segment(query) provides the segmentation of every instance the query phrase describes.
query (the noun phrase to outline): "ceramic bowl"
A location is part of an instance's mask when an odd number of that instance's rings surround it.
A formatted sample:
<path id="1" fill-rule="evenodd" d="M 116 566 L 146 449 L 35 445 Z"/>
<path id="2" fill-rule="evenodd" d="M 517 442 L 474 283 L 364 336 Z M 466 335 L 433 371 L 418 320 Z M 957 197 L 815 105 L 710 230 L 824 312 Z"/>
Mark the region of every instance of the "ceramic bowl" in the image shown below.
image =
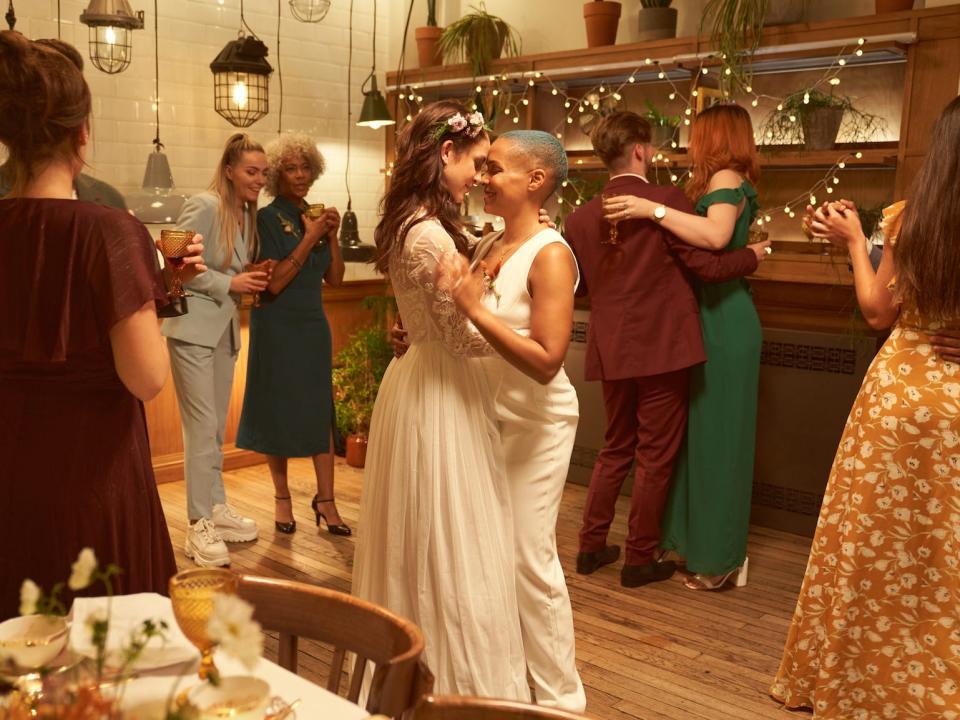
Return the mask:
<path id="1" fill-rule="evenodd" d="M 56 616 L 47 616 L 38 614 L 13 618 L 0 624 L 0 661 L 11 660 L 17 667 L 29 670 L 35 670 L 48 664 L 61 653 L 68 639 L 68 626 L 64 618 Z"/>
<path id="2" fill-rule="evenodd" d="M 219 686 L 204 684 L 196 687 L 189 692 L 187 698 L 190 703 L 198 709 L 201 720 L 262 720 L 270 698 L 270 687 L 264 680 L 250 676 L 233 676 L 222 678 Z"/>

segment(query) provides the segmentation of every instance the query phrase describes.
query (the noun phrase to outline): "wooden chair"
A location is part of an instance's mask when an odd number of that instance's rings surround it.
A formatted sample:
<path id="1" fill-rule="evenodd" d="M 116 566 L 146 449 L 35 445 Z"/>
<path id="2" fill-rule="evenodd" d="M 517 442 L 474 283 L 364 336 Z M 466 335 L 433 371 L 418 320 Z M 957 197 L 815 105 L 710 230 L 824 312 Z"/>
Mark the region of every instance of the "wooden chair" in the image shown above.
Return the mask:
<path id="1" fill-rule="evenodd" d="M 587 720 L 588 716 L 553 708 L 549 708 L 516 701 L 460 696 L 428 696 L 421 698 L 413 712 L 413 720 Z"/>
<path id="2" fill-rule="evenodd" d="M 432 689 L 432 677 L 420 661 L 424 646 L 423 635 L 417 626 L 379 606 L 343 593 L 296 581 L 242 575 L 237 594 L 254 606 L 254 618 L 267 630 L 279 633 L 278 664 L 296 673 L 298 638 L 307 638 L 332 645 L 334 650 L 326 686 L 329 691 L 339 694 L 343 665 L 348 652 L 356 654 L 347 699 L 357 704 L 367 663 L 372 663 L 374 667 L 365 709 L 371 713 L 398 717 L 411 710 L 420 696 Z"/>

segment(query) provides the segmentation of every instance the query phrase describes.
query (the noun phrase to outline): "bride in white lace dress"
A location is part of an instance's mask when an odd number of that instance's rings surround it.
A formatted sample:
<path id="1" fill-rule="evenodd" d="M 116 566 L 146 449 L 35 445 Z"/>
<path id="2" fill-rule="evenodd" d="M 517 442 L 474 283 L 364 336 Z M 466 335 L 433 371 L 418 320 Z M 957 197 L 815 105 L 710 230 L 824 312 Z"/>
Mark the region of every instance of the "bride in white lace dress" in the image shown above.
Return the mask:
<path id="1" fill-rule="evenodd" d="M 437 269 L 444 258 L 467 250 L 467 241 L 458 224 L 458 204 L 479 178 L 489 144 L 482 118 L 453 101 L 427 105 L 401 135 L 390 188 L 383 201 L 383 218 L 377 228 L 378 268 L 389 273 L 411 348 L 392 362 L 382 380 L 372 417 L 354 567 L 353 593 L 414 621 L 425 632 L 427 664 L 436 677 L 436 692 L 530 700 L 517 606 L 511 516 L 498 431 L 493 421 L 492 392 L 481 364 L 467 360 L 494 352 L 458 310 L 448 291 L 436 285 Z"/>

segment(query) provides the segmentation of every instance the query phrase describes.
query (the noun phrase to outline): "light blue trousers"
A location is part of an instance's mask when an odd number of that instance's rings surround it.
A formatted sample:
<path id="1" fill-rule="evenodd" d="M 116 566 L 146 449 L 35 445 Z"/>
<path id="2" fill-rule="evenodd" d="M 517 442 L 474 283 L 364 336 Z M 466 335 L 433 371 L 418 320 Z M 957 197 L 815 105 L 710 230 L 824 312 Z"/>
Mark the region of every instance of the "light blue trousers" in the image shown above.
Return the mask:
<path id="1" fill-rule="evenodd" d="M 230 323 L 214 349 L 169 338 L 167 339 L 172 374 L 179 406 L 184 446 L 184 472 L 186 481 L 188 519 L 192 523 L 204 517 L 211 518 L 213 505 L 225 503 L 225 494 L 222 475 L 223 457 L 222 448 L 228 408 L 238 350 Z"/>

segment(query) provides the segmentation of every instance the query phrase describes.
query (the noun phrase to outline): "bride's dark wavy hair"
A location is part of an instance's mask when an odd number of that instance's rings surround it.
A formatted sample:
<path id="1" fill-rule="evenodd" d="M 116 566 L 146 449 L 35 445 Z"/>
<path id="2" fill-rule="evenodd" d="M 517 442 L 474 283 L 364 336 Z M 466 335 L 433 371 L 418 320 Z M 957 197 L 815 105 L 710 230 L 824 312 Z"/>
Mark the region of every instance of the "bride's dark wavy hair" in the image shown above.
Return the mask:
<path id="1" fill-rule="evenodd" d="M 375 230 L 376 255 L 375 266 L 382 273 L 388 273 L 390 256 L 395 247 L 402 247 L 411 228 L 418 223 L 432 218 L 438 220 L 452 238 L 458 250 L 466 256 L 468 247 L 457 203 L 453 199 L 442 179 L 443 165 L 440 150 L 445 141 L 452 141 L 455 154 L 460 155 L 478 142 L 489 139 L 485 130 L 473 136 L 467 131 L 456 132 L 447 131 L 438 137 L 448 119 L 459 113 L 465 119 L 473 112 L 463 104 L 453 101 L 439 101 L 427 105 L 401 133 L 397 142 L 397 158 L 392 171 L 390 186 L 380 202 L 381 219 Z M 413 222 L 408 221 L 422 207 L 425 211 L 424 216 Z"/>

